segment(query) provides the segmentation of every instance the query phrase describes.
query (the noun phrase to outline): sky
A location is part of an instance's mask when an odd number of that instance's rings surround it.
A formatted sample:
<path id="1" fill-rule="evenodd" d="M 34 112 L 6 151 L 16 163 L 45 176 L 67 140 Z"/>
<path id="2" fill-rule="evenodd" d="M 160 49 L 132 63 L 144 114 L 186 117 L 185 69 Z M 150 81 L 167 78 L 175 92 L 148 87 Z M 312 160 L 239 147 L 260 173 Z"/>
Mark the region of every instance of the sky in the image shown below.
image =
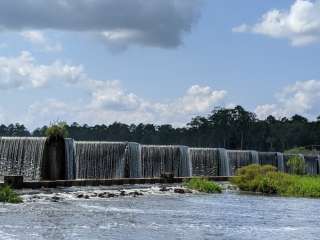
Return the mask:
<path id="1" fill-rule="evenodd" d="M 6 124 L 19 122 L 31 129 L 59 121 L 93 124 L 109 124 L 113 122 L 171 124 L 181 127 L 198 115 L 206 116 L 216 107 L 232 107 L 238 104 L 255 113 L 262 120 L 271 114 L 278 118 L 300 114 L 314 120 L 320 114 L 320 58 L 320 0 L 276 0 L 260 1 L 244 0 L 240 1 L 222 0 L 60 0 L 53 1 L 36 0 L 1 0 L 0 8 L 0 124 Z"/>

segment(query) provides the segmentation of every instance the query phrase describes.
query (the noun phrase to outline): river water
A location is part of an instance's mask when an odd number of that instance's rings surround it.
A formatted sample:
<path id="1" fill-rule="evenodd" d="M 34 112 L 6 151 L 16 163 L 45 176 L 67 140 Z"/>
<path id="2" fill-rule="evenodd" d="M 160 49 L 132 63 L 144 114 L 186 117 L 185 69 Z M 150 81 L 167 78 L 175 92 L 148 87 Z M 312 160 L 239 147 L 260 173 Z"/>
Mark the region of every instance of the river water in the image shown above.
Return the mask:
<path id="1" fill-rule="evenodd" d="M 71 188 L 47 192 L 43 191 L 24 194 L 25 203 L 17 205 L 5 204 L 0 204 L 0 239 L 116 239 L 162 239 L 166 240 L 175 239 L 232 239 L 236 240 L 263 239 L 320 239 L 320 200 L 311 199 L 270 197 L 251 195 L 245 195 L 233 192 L 226 192 L 217 195 L 197 194 L 180 194 L 169 192 L 160 192 L 155 188 L 142 190 L 144 195 L 135 197 L 129 196 L 106 198 L 90 197 L 90 199 L 78 198 L 79 193 L 107 191 L 98 187 L 94 189 L 87 188 L 81 189 Z"/>

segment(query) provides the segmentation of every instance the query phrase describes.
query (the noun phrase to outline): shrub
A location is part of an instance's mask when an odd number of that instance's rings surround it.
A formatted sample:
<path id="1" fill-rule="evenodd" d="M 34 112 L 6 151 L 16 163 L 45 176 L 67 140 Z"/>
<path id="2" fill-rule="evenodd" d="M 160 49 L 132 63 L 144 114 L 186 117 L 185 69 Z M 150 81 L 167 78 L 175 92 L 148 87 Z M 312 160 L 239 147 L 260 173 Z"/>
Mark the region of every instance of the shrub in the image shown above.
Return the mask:
<path id="1" fill-rule="evenodd" d="M 232 179 L 232 182 L 238 186 L 241 190 L 246 191 L 257 191 L 261 188 L 262 188 L 261 184 L 261 180 L 267 176 L 267 173 L 272 172 L 276 172 L 276 168 L 273 166 L 269 165 L 265 165 L 261 166 L 256 164 L 254 164 L 238 169 L 236 173 L 236 177 Z"/>
<path id="2" fill-rule="evenodd" d="M 303 176 L 295 175 L 290 175 L 285 173 L 277 172 L 273 166 L 267 166 L 251 165 L 238 169 L 236 177 L 231 181 L 238 186 L 240 190 L 248 191 L 257 192 L 268 194 L 277 194 L 281 196 L 308 197 L 320 198 L 320 177 Z"/>
<path id="3" fill-rule="evenodd" d="M 12 190 L 10 186 L 6 185 L 0 187 L 0 202 L 9 203 L 20 203 L 22 202 L 22 198 L 16 193 Z"/>
<path id="4" fill-rule="evenodd" d="M 294 155 L 290 157 L 287 163 L 287 167 L 289 168 L 289 172 L 292 174 L 300 175 L 304 175 L 305 173 L 305 169 L 306 167 L 304 159 L 300 156 L 298 155 Z"/>
<path id="5" fill-rule="evenodd" d="M 222 192 L 222 188 L 217 184 L 216 183 L 204 178 L 193 178 L 189 180 L 188 179 L 185 183 L 184 181 L 184 186 L 190 189 L 196 190 L 200 192 L 211 193 L 220 193 Z"/>
<path id="6" fill-rule="evenodd" d="M 64 138 L 68 136 L 68 132 L 66 128 L 66 123 L 64 122 L 59 122 L 54 124 L 53 124 L 47 129 L 45 133 L 47 137 L 52 137 L 56 138 L 58 137 L 62 137 Z"/>

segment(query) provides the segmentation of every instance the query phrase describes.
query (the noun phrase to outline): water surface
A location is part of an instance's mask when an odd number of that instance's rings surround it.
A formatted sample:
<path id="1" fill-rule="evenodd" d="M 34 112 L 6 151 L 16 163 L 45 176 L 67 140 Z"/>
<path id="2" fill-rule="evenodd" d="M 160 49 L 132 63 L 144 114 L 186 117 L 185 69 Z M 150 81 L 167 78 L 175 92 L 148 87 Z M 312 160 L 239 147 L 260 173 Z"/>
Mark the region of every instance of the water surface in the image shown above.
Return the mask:
<path id="1" fill-rule="evenodd" d="M 236 193 L 224 193 L 219 195 L 191 194 L 179 195 L 181 194 L 155 192 L 136 197 L 123 197 L 103 199 L 96 198 L 84 199 L 78 199 L 71 194 L 57 194 L 62 198 L 57 202 L 53 202 L 49 195 L 33 194 L 33 199 L 19 205 L 0 204 L 0 239 L 162 239 L 166 240 L 173 239 L 233 239 L 237 240 L 260 239 L 319 239 L 320 233 L 320 201 L 313 199 L 303 199 L 240 195 Z"/>

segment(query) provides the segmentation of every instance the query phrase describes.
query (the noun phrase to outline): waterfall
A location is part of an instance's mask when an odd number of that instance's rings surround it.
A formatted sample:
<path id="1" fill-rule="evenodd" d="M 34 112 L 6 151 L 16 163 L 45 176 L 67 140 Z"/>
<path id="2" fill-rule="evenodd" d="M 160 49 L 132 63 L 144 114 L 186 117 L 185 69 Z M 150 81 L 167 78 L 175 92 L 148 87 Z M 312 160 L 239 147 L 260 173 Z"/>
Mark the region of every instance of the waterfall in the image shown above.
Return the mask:
<path id="1" fill-rule="evenodd" d="M 318 173 L 318 156 L 314 155 L 308 155 L 304 156 L 304 157 L 306 168 L 306 173 L 309 175 L 317 175 Z"/>
<path id="2" fill-rule="evenodd" d="M 259 155 L 257 151 L 250 151 L 251 153 L 251 157 L 252 161 L 251 159 L 252 164 L 260 164 L 259 157 Z"/>
<path id="3" fill-rule="evenodd" d="M 259 155 L 259 160 L 261 165 L 271 165 L 278 168 L 279 161 L 277 160 L 279 160 L 278 155 L 276 152 L 260 152 L 258 153 Z"/>
<path id="4" fill-rule="evenodd" d="M 219 175 L 222 176 L 231 176 L 231 169 L 230 160 L 228 155 L 226 149 L 220 148 L 218 148 L 219 156 L 220 167 L 219 171 Z"/>
<path id="5" fill-rule="evenodd" d="M 122 178 L 125 176 L 125 164 L 126 158 L 125 154 L 127 149 L 127 143 L 123 142 L 75 142 L 76 162 L 76 179 L 99 179 Z"/>
<path id="6" fill-rule="evenodd" d="M 71 179 L 75 179 L 76 175 L 76 171 L 75 156 L 75 151 L 74 140 L 69 138 L 66 138 L 65 141 L 65 163 L 66 169 L 65 171 L 66 175 L 66 179 L 70 180 Z"/>
<path id="7" fill-rule="evenodd" d="M 208 148 L 189 148 L 189 156 L 191 160 L 192 164 L 192 175 L 195 176 L 218 176 L 219 174 L 219 160 L 220 156 L 219 155 L 220 153 L 218 149 Z"/>
<path id="8" fill-rule="evenodd" d="M 169 146 L 149 145 L 142 145 L 141 148 L 142 173 L 143 177 L 160 177 L 162 173 L 168 172 L 172 172 L 175 176 L 180 177 L 187 176 L 191 176 L 191 167 L 190 160 L 188 152 L 188 148 L 183 146 L 175 146 L 167 145 Z"/>
<path id="9" fill-rule="evenodd" d="M 284 159 L 283 153 L 277 152 L 277 157 L 278 167 L 278 171 L 283 172 L 285 172 L 285 168 Z"/>
<path id="10" fill-rule="evenodd" d="M 259 163 L 259 156 L 257 156 L 257 152 L 256 151 L 238 150 L 226 150 L 227 152 L 227 158 L 228 156 L 231 171 L 230 174 L 233 175 L 234 175 L 236 170 L 239 168 L 253 164 Z"/>
<path id="11" fill-rule="evenodd" d="M 41 174 L 41 168 L 44 150 L 46 142 L 46 138 L 31 137 L 0 137 L 0 175 L 24 175 L 25 179 L 32 180 L 40 180 Z"/>
<path id="12" fill-rule="evenodd" d="M 127 146 L 126 152 L 125 157 L 126 155 L 126 164 L 127 168 L 126 173 L 127 171 L 126 177 L 133 178 L 141 178 L 142 176 L 141 156 L 141 148 L 140 144 L 131 142 L 129 142 Z"/>

